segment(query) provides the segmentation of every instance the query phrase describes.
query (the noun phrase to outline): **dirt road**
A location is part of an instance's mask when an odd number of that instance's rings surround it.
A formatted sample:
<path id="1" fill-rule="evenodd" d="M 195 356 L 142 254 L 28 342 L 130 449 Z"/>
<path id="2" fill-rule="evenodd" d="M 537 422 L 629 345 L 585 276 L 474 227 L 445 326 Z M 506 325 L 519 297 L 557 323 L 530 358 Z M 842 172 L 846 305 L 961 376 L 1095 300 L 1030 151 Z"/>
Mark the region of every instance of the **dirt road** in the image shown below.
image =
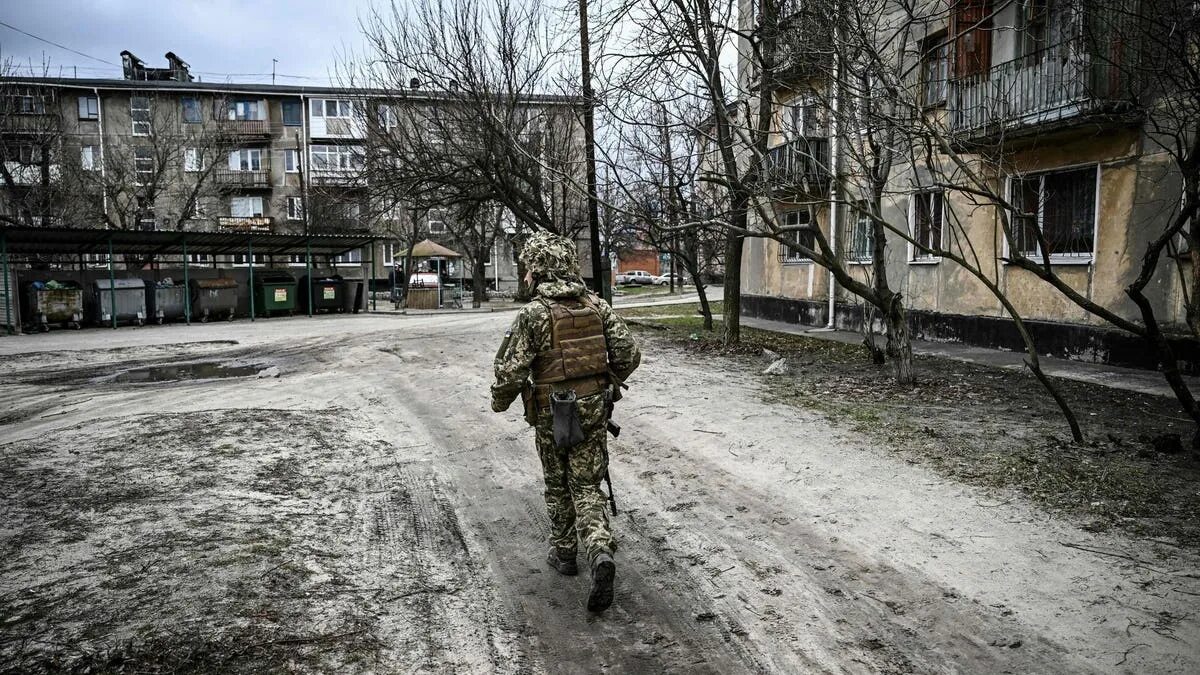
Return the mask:
<path id="1" fill-rule="evenodd" d="M 891 456 L 816 414 L 760 402 L 755 381 L 652 342 L 617 416 L 625 431 L 610 447 L 621 515 L 613 520 L 620 547 L 616 604 L 601 618 L 585 612 L 586 580 L 561 578 L 544 565 L 546 522 L 532 435 L 515 411 L 495 416 L 487 404 L 491 356 L 512 314 L 447 316 L 367 316 L 53 334 L 0 340 L 0 488 L 6 496 L 0 535 L 0 660 L 22 669 L 84 664 L 189 669 L 410 672 L 1054 672 L 1200 673 L 1200 564 L 1184 551 L 1169 559 L 1143 558 L 1136 541 L 1086 532 L 1014 500 L 963 487 Z"/>

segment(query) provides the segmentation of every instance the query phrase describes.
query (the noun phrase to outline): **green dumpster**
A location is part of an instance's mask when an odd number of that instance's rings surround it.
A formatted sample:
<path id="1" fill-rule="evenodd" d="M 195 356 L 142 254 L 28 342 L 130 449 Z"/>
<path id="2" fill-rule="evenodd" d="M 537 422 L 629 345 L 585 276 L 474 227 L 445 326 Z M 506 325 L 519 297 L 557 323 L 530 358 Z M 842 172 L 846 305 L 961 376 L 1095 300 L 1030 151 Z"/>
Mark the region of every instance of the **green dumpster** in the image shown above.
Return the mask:
<path id="1" fill-rule="evenodd" d="M 255 276 L 256 298 L 256 313 L 261 311 L 263 316 L 270 316 L 272 312 L 286 312 L 289 316 L 293 315 L 297 304 L 297 282 L 291 275 L 283 272 L 267 272 Z"/>

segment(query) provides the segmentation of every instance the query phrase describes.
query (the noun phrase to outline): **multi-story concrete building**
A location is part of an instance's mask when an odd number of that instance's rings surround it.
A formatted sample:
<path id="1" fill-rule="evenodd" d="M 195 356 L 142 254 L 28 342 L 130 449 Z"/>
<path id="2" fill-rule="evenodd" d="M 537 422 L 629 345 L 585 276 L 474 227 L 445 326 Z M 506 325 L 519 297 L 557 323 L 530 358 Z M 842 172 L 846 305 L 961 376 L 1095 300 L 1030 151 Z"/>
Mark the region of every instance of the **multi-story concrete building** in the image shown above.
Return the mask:
<path id="1" fill-rule="evenodd" d="M 1095 18 L 1091 4 L 1034 0 L 961 0 L 930 10 L 920 22 L 906 16 L 878 21 L 880 39 L 908 36 L 880 49 L 882 57 L 897 56 L 890 96 L 912 100 L 912 137 L 892 137 L 893 162 L 873 212 L 907 230 L 907 238 L 889 232 L 885 242 L 873 242 L 867 192 L 856 193 L 872 156 L 849 112 L 866 96 L 843 70 L 836 87 L 837 58 L 848 59 L 852 39 L 829 32 L 842 24 L 836 16 L 805 17 L 800 3 L 776 3 L 784 13 L 780 63 L 772 93 L 777 113 L 764 163 L 766 178 L 787 188 L 764 196 L 783 226 L 814 221 L 853 277 L 870 282 L 874 246 L 884 245 L 887 280 L 904 297 L 915 336 L 1021 349 L 1022 344 L 996 292 L 961 265 L 921 251 L 928 247 L 962 250 L 1031 325 L 1041 351 L 1077 358 L 1154 365 L 1154 357 L 1132 336 L 1111 331 L 1110 324 L 1034 274 L 1011 263 L 1015 247 L 1038 262 L 1047 253 L 1051 270 L 1082 302 L 1094 303 L 1135 324 L 1143 317 L 1125 290 L 1139 273 L 1142 254 L 1180 205 L 1180 174 L 1133 99 L 1128 60 L 1138 51 L 1127 35 L 1105 40 L 1084 34 Z M 862 323 L 862 301 L 841 288 L 826 270 L 767 237 L 747 240 L 741 274 L 744 312 L 808 324 L 856 328 Z M 1160 323 L 1185 330 L 1187 259 L 1160 264 L 1147 294 Z M 756 65 L 743 38 L 740 76 L 742 91 L 757 94 Z M 740 15 L 745 34 L 762 29 L 755 1 L 742 0 Z M 928 153 L 902 149 L 915 138 L 945 140 Z M 812 248 L 812 234 L 791 234 Z M 840 6 L 837 2 L 820 5 L 824 12 Z"/>
<path id="2" fill-rule="evenodd" d="M 368 232 L 381 238 L 373 257 L 384 270 L 412 230 L 412 217 L 421 220 L 421 233 L 454 247 L 445 223 L 455 209 L 417 208 L 379 197 L 370 187 L 371 172 L 363 170 L 372 152 L 374 134 L 386 133 L 397 122 L 390 109 L 385 119 L 383 102 L 394 98 L 394 92 L 345 88 L 200 82 L 194 78 L 184 60 L 168 52 L 166 68 L 149 68 L 132 53 L 123 51 L 124 79 L 4 77 L 0 126 L 0 220 L 15 225 L 54 225 L 124 229 L 216 230 L 314 234 Z M 487 265 L 489 282 L 508 289 L 517 283 L 511 241 L 503 240 L 495 246 Z M 412 89 L 402 92 L 405 99 L 440 105 L 437 94 Z M 564 195 L 553 210 L 583 212 L 578 194 Z M 359 266 L 365 254 L 355 251 L 331 261 L 331 265 Z M 246 265 L 245 255 L 232 255 L 223 260 L 197 259 L 197 263 Z M 548 96 L 539 106 L 564 104 Z M 295 260 L 276 264 L 303 265 Z"/>

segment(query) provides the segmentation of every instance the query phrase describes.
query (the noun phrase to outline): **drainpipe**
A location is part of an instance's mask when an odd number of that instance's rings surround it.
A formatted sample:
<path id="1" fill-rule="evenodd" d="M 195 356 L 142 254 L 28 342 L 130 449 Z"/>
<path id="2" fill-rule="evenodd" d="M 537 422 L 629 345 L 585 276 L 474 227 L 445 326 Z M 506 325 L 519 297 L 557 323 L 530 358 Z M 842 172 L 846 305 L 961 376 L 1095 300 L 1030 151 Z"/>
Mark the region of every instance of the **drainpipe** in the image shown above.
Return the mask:
<path id="1" fill-rule="evenodd" d="M 830 144 L 829 170 L 831 179 L 829 194 L 830 247 L 836 257 L 838 253 L 838 218 L 839 208 L 838 204 L 839 188 L 838 177 L 839 155 L 839 138 L 838 115 L 841 89 L 839 83 L 840 72 L 838 55 L 836 49 L 833 58 L 833 85 L 834 89 L 831 101 L 831 116 L 829 132 Z M 836 281 L 834 273 L 831 269 L 828 274 L 828 314 L 827 329 L 835 329 Z M 836 16 L 833 27 L 833 43 L 838 44 L 839 37 Z"/>
<path id="2" fill-rule="evenodd" d="M 98 92 L 98 88 L 93 87 L 93 93 L 97 99 L 98 121 L 100 144 L 100 168 L 102 180 L 102 188 L 103 210 L 106 220 L 108 216 L 108 197 L 106 187 L 106 176 L 105 161 L 106 155 L 104 138 L 105 134 L 103 122 L 103 106 Z"/>

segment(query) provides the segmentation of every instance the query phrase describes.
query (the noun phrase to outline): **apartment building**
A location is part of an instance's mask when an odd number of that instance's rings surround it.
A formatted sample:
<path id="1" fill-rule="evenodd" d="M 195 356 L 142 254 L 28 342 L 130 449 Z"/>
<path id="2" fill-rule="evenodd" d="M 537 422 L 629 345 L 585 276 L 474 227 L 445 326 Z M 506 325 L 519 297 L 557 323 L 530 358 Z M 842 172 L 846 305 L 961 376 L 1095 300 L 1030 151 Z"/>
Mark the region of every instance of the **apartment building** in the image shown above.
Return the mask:
<path id="1" fill-rule="evenodd" d="M 806 18 L 801 3 L 782 3 L 781 63 L 773 93 L 776 115 L 762 172 L 769 185 L 779 188 L 763 196 L 782 226 L 815 222 L 854 278 L 871 283 L 874 246 L 883 245 L 889 285 L 903 296 L 915 337 L 1018 349 L 1023 346 L 995 291 L 963 266 L 922 251 L 930 247 L 961 250 L 1029 323 L 1042 351 L 1071 358 L 1155 366 L 1146 349 L 1037 276 L 1010 263 L 1014 247 L 1039 262 L 1045 252 L 1056 275 L 1080 298 L 1135 323 L 1143 317 L 1124 291 L 1139 273 L 1143 252 L 1181 202 L 1180 173 L 1152 138 L 1143 110 L 1129 102 L 1135 87 L 1122 63 L 1138 50 L 1125 39 L 1085 40 L 1092 4 L 1037 0 L 958 0 L 932 5 L 925 20 L 911 23 L 895 87 L 915 99 L 921 139 L 945 139 L 947 146 L 896 156 L 876 205 L 858 204 L 858 190 L 871 157 L 847 109 L 868 104 L 844 80 L 835 88 L 831 75 L 838 72 L 834 55 L 817 47 L 840 24 L 832 17 Z M 858 329 L 864 320 L 863 302 L 838 285 L 828 271 L 770 239 L 752 238 L 745 246 L 742 277 L 743 307 L 748 314 L 814 325 Z M 1187 260 L 1178 257 L 1159 266 L 1148 293 L 1159 321 L 1169 328 L 1185 328 Z M 908 238 L 891 233 L 879 244 L 872 238 L 870 212 L 908 229 Z M 755 91 L 756 65 L 744 55 L 739 64 L 742 91 Z M 747 32 L 760 28 L 754 2 L 741 2 L 740 18 Z M 790 234 L 812 249 L 812 233 Z M 1005 217 L 1014 236 L 1005 237 Z"/>
<path id="2" fill-rule="evenodd" d="M 370 232 L 382 236 L 374 255 L 381 271 L 403 247 L 387 234 L 411 232 L 413 218 L 420 220 L 423 231 L 453 247 L 445 222 L 454 209 L 418 209 L 373 195 L 364 163 L 384 144 L 374 142 L 397 124 L 397 112 L 384 102 L 394 98 L 394 92 L 346 88 L 200 82 L 192 75 L 188 63 L 168 52 L 166 68 L 151 68 L 130 52 L 123 52 L 124 79 L 4 77 L 0 118 L 0 218 L 12 224 L 204 231 L 208 230 L 322 234 Z M 488 262 L 489 280 L 503 287 L 516 286 L 511 243 L 504 241 Z M 436 95 L 417 90 L 415 82 L 404 98 L 443 106 Z M 550 206 L 556 212 L 583 211 L 565 194 Z M 357 250 L 329 263 L 355 267 L 365 262 Z M 197 263 L 246 265 L 245 255 L 231 255 L 225 260 L 199 259 Z"/>

